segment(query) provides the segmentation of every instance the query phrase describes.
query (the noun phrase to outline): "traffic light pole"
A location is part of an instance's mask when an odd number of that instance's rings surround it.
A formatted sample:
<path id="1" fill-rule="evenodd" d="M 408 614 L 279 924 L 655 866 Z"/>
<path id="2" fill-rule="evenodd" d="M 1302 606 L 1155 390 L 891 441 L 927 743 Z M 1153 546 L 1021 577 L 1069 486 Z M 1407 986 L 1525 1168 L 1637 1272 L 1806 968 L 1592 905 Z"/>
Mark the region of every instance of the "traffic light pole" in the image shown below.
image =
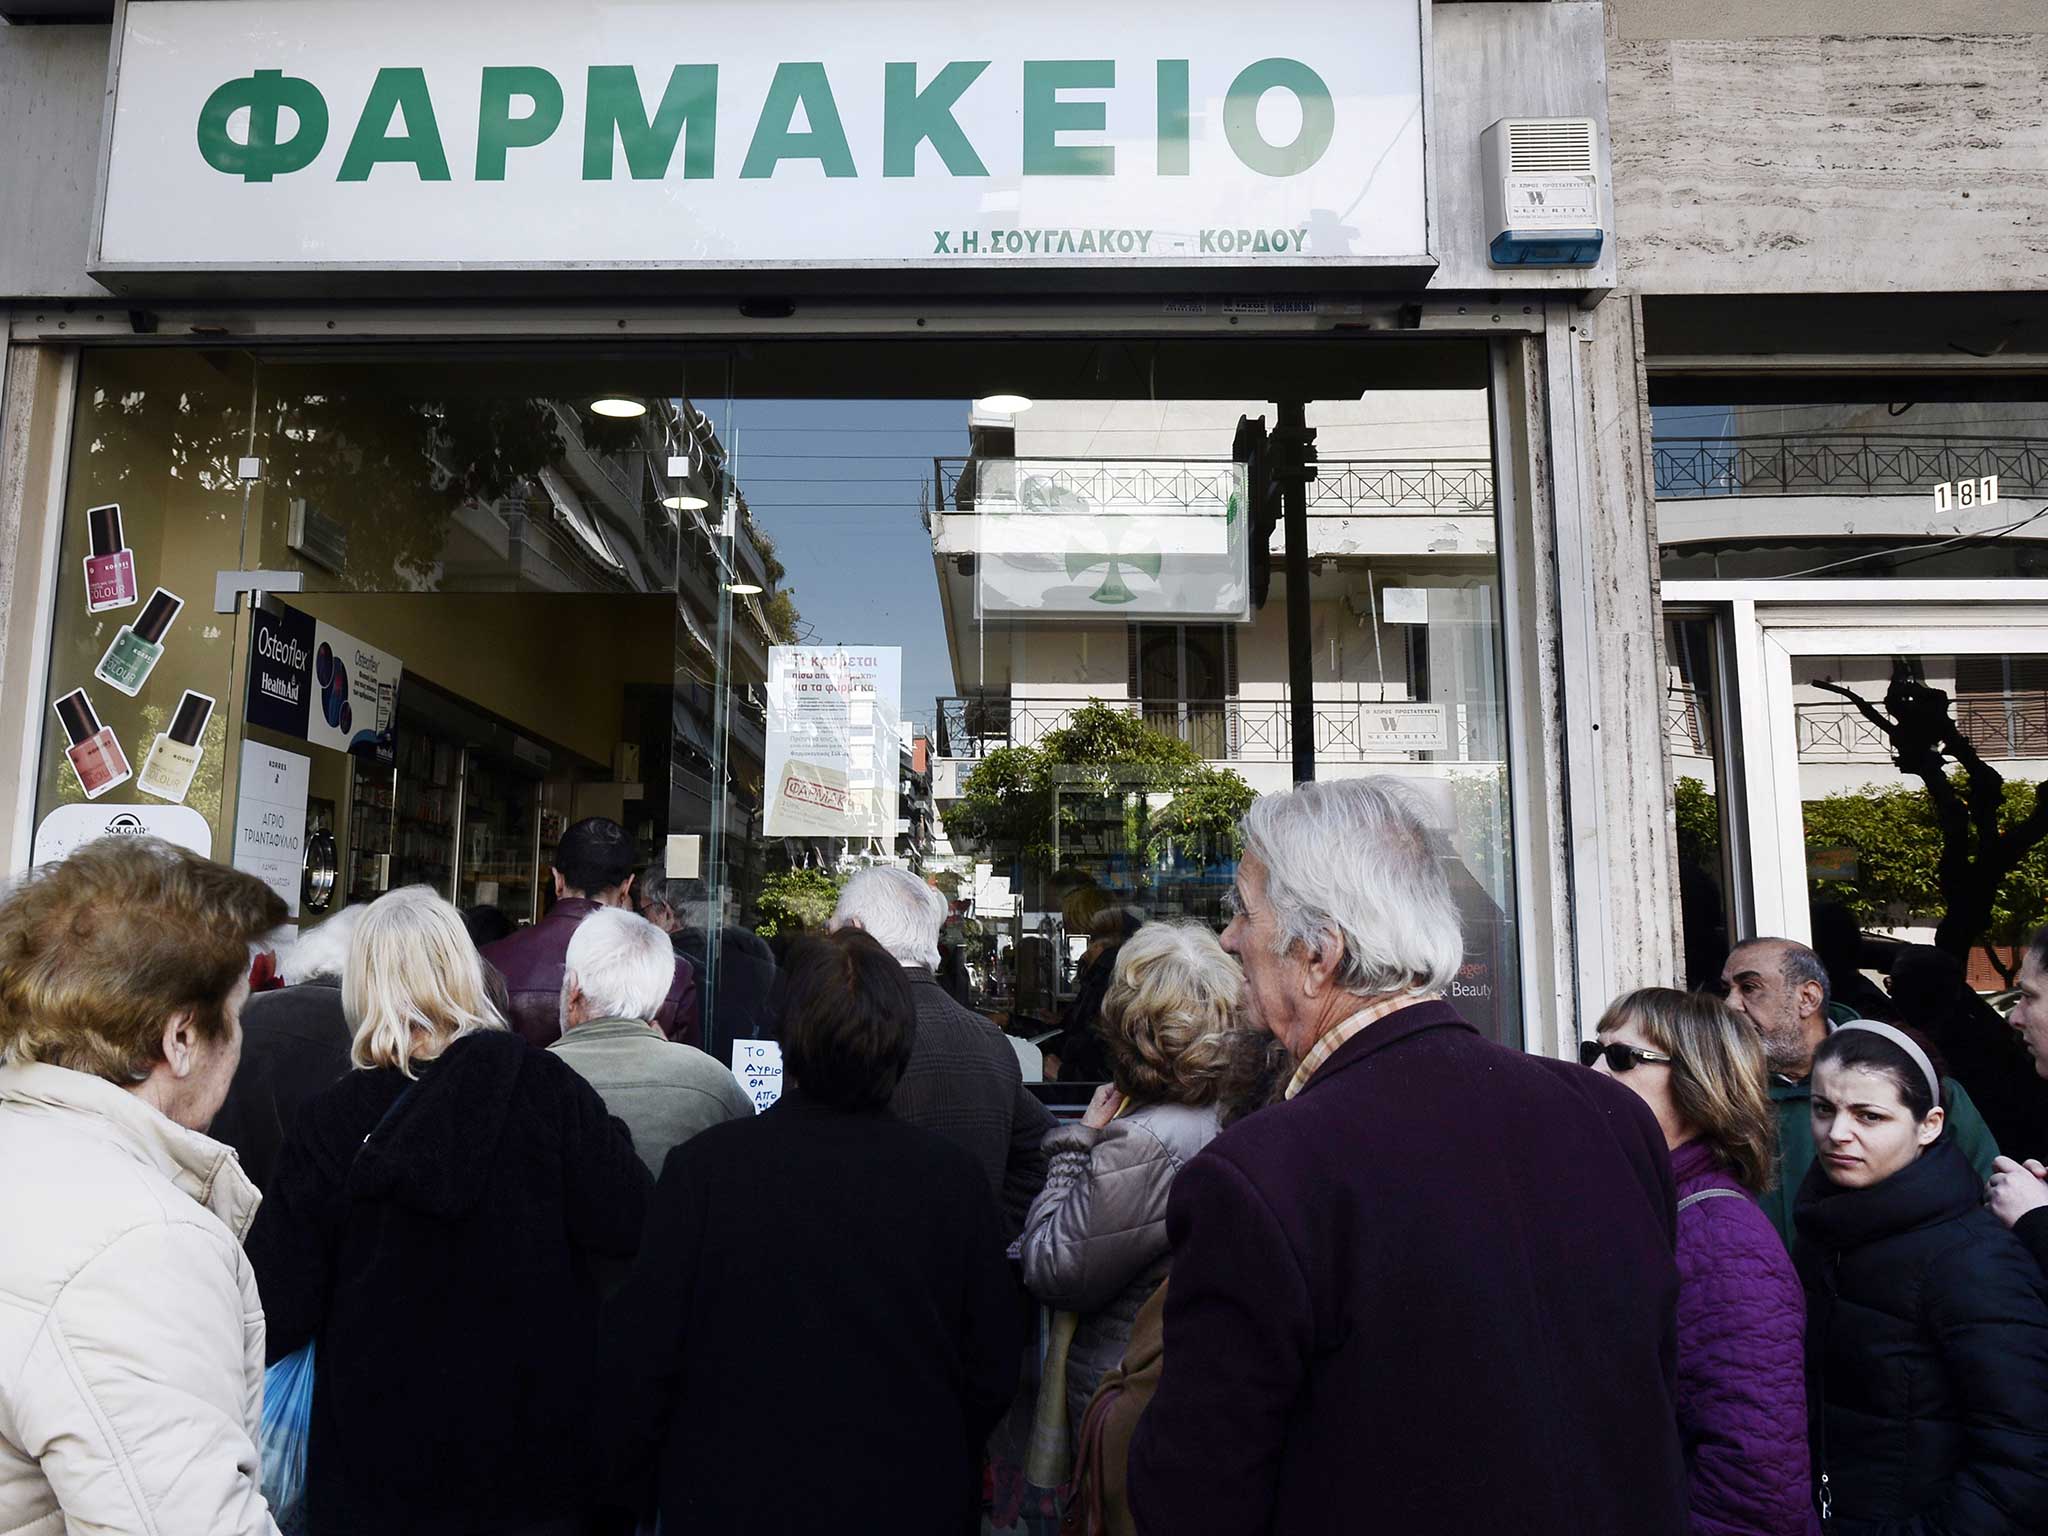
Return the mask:
<path id="1" fill-rule="evenodd" d="M 1316 743 L 1314 729 L 1312 636 L 1306 486 L 1312 473 L 1312 440 L 1305 425 L 1305 403 L 1297 399 L 1277 402 L 1276 435 L 1291 445 L 1279 458 L 1285 533 L 1285 560 L 1293 782 L 1299 785 L 1315 779 Z"/>

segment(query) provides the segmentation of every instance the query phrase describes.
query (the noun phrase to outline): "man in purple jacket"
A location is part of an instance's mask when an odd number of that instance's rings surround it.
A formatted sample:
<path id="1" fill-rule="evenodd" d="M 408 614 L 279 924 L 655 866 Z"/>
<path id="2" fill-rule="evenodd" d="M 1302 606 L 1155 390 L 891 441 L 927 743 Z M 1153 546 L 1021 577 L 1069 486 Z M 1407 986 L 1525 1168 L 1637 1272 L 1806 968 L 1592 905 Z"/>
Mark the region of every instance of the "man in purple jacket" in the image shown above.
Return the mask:
<path id="1" fill-rule="evenodd" d="M 1239 1122 L 1184 1168 L 1172 1189 L 1163 1379 L 1133 1441 L 1128 1487 L 1139 1530 L 1149 1533 L 1397 1533 L 1401 1536 L 1671 1536 L 1686 1529 L 1685 1474 L 1675 1415 L 1675 1220 L 1672 1176 L 1657 1122 L 1637 1096 L 1600 1075 L 1488 1043 L 1441 997 L 1463 960 L 1456 908 L 1407 788 L 1379 778 L 1312 785 L 1259 800 L 1247 816 L 1235 914 L 1223 942 L 1243 962 L 1253 1023 L 1275 1035 L 1300 1062 L 1283 1102 Z"/>
<path id="2" fill-rule="evenodd" d="M 630 909 L 637 855 L 631 839 L 618 823 L 603 817 L 588 817 L 567 827 L 556 849 L 552 869 L 556 902 L 539 922 L 484 947 L 481 953 L 503 976 L 510 997 L 510 1026 L 533 1045 L 544 1049 L 562 1036 L 564 963 L 570 939 L 584 918 L 606 906 Z M 677 955 L 675 981 L 654 1023 L 671 1039 L 694 1045 L 699 1041 L 695 972 L 685 956 Z"/>

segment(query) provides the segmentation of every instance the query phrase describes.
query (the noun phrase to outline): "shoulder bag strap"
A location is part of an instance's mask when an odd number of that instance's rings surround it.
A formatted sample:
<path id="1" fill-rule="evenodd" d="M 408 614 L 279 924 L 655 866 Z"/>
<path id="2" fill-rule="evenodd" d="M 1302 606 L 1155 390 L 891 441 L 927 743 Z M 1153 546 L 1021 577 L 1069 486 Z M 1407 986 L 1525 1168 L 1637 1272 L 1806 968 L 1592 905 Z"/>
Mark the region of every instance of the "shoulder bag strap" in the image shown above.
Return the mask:
<path id="1" fill-rule="evenodd" d="M 1727 1198 L 1749 1198 L 1742 1191 L 1721 1187 L 1711 1187 L 1697 1192 L 1678 1201 L 1677 1210 L 1682 1212 L 1705 1200 L 1718 1197 Z"/>

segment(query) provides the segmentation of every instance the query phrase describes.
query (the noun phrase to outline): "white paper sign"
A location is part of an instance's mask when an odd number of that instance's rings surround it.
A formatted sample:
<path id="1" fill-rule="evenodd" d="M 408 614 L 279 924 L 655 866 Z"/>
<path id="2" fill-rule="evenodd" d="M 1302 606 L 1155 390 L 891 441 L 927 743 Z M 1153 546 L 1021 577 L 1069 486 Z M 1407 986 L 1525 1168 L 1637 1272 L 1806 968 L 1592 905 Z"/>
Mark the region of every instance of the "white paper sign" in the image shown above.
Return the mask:
<path id="1" fill-rule="evenodd" d="M 1424 625 L 1428 624 L 1428 588 L 1386 587 L 1381 592 L 1383 619 L 1387 624 Z"/>
<path id="2" fill-rule="evenodd" d="M 293 919 L 299 916 L 311 759 L 305 756 L 245 740 L 242 749 L 236 816 L 234 867 L 257 876 L 279 894 Z"/>
<path id="3" fill-rule="evenodd" d="M 32 868 L 57 862 L 82 845 L 102 837 L 153 836 L 211 859 L 213 834 L 207 820 L 197 809 L 180 805 L 65 804 L 54 809 L 36 829 L 31 859 Z"/>
<path id="4" fill-rule="evenodd" d="M 1446 705 L 1430 703 L 1407 703 L 1399 704 L 1361 703 L 1358 707 L 1359 749 L 1368 753 L 1406 751 L 1442 751 L 1448 749 L 1448 713 Z"/>
<path id="5" fill-rule="evenodd" d="M 963 6 L 955 0 L 693 0 L 686 6 L 607 0 L 151 0 L 124 9 L 97 267 L 514 267 L 991 266 L 1230 267 L 1425 262 L 1423 0 L 1297 0 L 1282 13 L 1255 17 L 1234 0 L 1187 0 L 1169 9 L 1054 0 L 1023 7 Z"/>
<path id="6" fill-rule="evenodd" d="M 780 1043 L 772 1041 L 740 1040 L 735 1042 L 732 1068 L 735 1078 L 751 1099 L 757 1113 L 766 1110 L 780 1098 L 783 1082 L 783 1063 Z"/>
<path id="7" fill-rule="evenodd" d="M 901 650 L 897 647 L 780 647 L 770 648 L 766 768 L 769 796 L 764 823 L 766 835 L 893 839 L 896 829 L 901 738 Z"/>
<path id="8" fill-rule="evenodd" d="M 974 489 L 979 539 L 976 596 L 978 618 L 1020 612 L 1037 617 L 1069 615 L 1098 621 L 1136 616 L 1241 621 L 1249 616 L 1250 589 L 1244 466 L 1229 461 L 991 460 L 979 464 Z"/>
<path id="9" fill-rule="evenodd" d="M 664 870 L 665 876 L 670 879 L 695 879 L 699 877 L 701 857 L 701 836 L 696 834 L 670 834 L 665 839 Z"/>

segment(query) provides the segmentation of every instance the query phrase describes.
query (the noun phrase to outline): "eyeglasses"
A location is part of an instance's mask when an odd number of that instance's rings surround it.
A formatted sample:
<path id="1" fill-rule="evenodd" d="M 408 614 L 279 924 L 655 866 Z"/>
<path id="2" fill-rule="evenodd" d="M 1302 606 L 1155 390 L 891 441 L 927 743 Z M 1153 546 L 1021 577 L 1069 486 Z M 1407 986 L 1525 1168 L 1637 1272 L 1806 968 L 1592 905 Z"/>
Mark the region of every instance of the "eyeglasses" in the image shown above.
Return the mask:
<path id="1" fill-rule="evenodd" d="M 1579 1048 L 1581 1065 L 1591 1068 L 1604 1056 L 1610 1069 L 1617 1074 L 1631 1070 L 1639 1063 L 1658 1064 L 1672 1064 L 1672 1056 L 1617 1042 L 1603 1044 L 1598 1039 L 1582 1041 Z"/>

